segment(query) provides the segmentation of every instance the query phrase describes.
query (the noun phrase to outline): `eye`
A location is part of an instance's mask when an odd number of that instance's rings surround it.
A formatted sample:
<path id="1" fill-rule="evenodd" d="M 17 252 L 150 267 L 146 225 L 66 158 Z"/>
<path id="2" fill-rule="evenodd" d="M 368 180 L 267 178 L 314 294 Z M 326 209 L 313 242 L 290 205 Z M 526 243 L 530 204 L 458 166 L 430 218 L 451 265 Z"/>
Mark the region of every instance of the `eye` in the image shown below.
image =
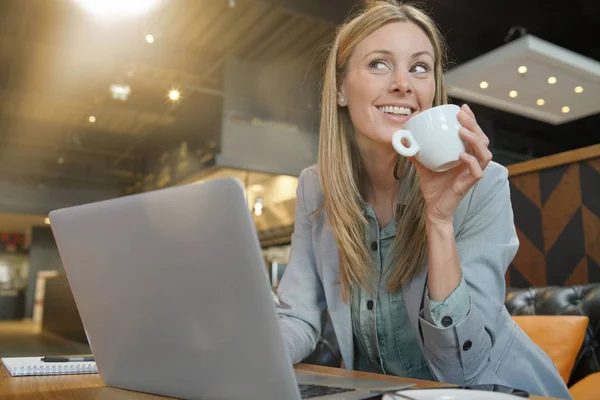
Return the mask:
<path id="1" fill-rule="evenodd" d="M 369 68 L 373 69 L 378 70 L 390 69 L 387 65 L 385 61 L 381 59 L 374 59 L 376 60 L 372 60 L 369 64 Z"/>
<path id="2" fill-rule="evenodd" d="M 431 69 L 429 65 L 425 63 L 420 63 L 416 64 L 412 67 L 410 72 L 419 73 L 426 73 L 430 71 Z"/>

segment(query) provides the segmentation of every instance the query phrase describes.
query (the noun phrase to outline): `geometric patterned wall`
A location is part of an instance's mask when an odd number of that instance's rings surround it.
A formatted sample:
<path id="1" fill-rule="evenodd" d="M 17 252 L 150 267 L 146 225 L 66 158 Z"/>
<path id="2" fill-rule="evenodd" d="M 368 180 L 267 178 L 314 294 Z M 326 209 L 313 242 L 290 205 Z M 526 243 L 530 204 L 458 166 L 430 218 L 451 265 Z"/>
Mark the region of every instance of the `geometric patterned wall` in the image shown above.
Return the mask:
<path id="1" fill-rule="evenodd" d="M 515 222 L 520 243 L 519 249 L 506 274 L 507 286 L 523 288 L 555 285 L 566 286 L 596 282 L 600 282 L 600 157 L 514 176 L 509 178 Z"/>

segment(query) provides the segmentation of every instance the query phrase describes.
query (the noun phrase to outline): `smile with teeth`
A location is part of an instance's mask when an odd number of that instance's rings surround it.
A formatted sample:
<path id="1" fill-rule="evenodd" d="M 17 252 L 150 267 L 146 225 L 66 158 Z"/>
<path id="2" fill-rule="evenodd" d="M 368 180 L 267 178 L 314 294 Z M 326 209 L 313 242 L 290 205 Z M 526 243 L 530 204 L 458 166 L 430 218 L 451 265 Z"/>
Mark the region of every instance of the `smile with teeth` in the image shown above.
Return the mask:
<path id="1" fill-rule="evenodd" d="M 410 108 L 394 106 L 380 106 L 376 108 L 382 112 L 387 114 L 402 115 L 410 115 L 412 114 L 412 110 Z"/>

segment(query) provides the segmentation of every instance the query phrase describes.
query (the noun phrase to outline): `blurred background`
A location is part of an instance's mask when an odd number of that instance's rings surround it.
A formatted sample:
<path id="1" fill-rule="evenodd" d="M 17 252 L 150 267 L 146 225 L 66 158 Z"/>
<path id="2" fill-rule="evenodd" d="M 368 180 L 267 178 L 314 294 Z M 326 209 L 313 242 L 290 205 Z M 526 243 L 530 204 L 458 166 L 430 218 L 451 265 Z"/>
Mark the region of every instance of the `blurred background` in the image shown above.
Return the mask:
<path id="1" fill-rule="evenodd" d="M 321 69 L 337 26 L 367 2 L 351 0 L 0 0 L 0 319 L 42 319 L 46 278 L 62 274 L 62 266 L 47 219 L 49 210 L 225 176 L 236 176 L 244 183 L 274 289 L 288 262 L 298 173 L 316 161 L 317 153 Z M 428 0 L 417 3 L 434 17 L 446 39 L 450 56 L 446 80 L 453 103 L 469 103 L 489 138 L 496 161 L 510 168 L 514 210 L 522 247 L 506 278 L 515 286 L 600 282 L 599 206 L 600 46 L 597 28 L 600 22 L 600 1 L 573 0 L 567 4 L 553 0 Z"/>

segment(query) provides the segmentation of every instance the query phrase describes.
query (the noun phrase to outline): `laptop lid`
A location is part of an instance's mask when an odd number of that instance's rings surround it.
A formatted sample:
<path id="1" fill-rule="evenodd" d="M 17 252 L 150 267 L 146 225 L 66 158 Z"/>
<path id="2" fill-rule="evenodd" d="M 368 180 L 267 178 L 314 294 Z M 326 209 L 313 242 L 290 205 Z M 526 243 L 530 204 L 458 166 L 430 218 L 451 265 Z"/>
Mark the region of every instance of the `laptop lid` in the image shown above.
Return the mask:
<path id="1" fill-rule="evenodd" d="M 50 213 L 51 224 L 68 279 L 102 379 L 109 385 L 132 390 L 192 399 L 291 399 L 299 396 L 291 362 L 284 347 L 257 235 L 246 201 L 243 186 L 236 178 L 225 178 L 217 180 L 166 189 L 58 210 Z"/>

